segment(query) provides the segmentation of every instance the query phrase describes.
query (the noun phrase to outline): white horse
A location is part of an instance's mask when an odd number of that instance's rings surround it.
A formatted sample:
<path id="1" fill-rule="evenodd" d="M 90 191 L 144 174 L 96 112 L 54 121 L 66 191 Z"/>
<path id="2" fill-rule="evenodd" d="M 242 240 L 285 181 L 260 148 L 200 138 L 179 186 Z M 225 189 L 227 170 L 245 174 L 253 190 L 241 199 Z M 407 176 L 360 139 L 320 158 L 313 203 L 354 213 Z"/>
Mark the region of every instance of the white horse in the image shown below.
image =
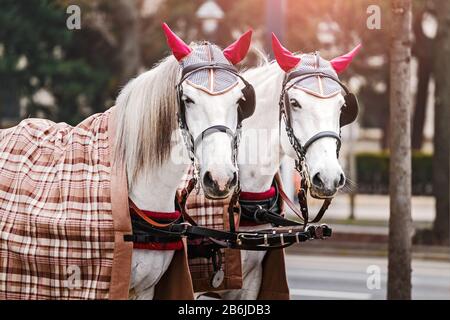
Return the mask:
<path id="1" fill-rule="evenodd" d="M 243 122 L 243 134 L 238 159 L 241 187 L 244 192 L 260 193 L 269 190 L 272 184 L 274 176 L 279 169 L 281 163 L 286 156 L 296 160 L 297 155 L 288 138 L 284 122 L 279 123 L 279 102 L 283 81 L 287 73 L 298 70 L 310 62 L 313 55 L 293 55 L 279 43 L 273 35 L 273 48 L 277 62 L 270 64 L 266 62 L 263 66 L 252 69 L 243 74 L 254 87 L 256 94 L 256 109 L 254 115 Z M 303 144 L 319 132 L 330 131 L 339 135 L 341 109 L 344 103 L 344 99 L 339 86 L 332 88 L 330 94 L 320 94 L 301 86 L 294 86 L 288 91 L 292 110 L 292 124 L 296 137 Z M 315 141 L 307 151 L 305 159 L 307 171 L 311 181 L 311 195 L 317 198 L 332 198 L 345 183 L 345 176 L 337 157 L 337 144 L 334 138 L 327 137 Z M 260 289 L 262 277 L 262 264 L 266 251 L 242 251 L 243 284 L 242 289 L 219 292 L 222 298 L 227 299 L 240 300 L 244 299 L 253 300 L 257 298 Z M 328 62 L 321 58 L 316 61 L 321 63 L 324 68 L 334 68 L 337 73 L 342 72 L 349 64 L 359 48 L 359 47 L 348 54 Z M 261 225 L 257 227 L 240 227 L 241 230 L 267 229 L 272 225 Z M 325 80 L 314 80 L 325 86 Z M 257 159 L 251 158 L 252 154 L 257 154 Z"/>
<path id="2" fill-rule="evenodd" d="M 187 152 L 182 152 L 185 147 L 177 122 L 178 104 L 176 86 L 180 79 L 180 68 L 189 56 L 198 58 L 196 62 L 201 62 L 205 50 L 211 50 L 223 60 L 226 59 L 234 64 L 245 57 L 250 41 L 251 33 L 247 33 L 230 46 L 222 53 L 215 45 L 203 44 L 188 46 L 164 25 L 166 36 L 174 56 L 169 56 L 152 69 L 142 74 L 127 84 L 118 96 L 116 104 L 118 111 L 117 155 L 126 165 L 129 188 L 129 197 L 140 210 L 171 213 L 175 211 L 174 200 L 177 188 L 183 175 L 191 164 Z M 238 120 L 237 104 L 243 95 L 237 83 L 220 94 L 211 94 L 188 81 L 182 83 L 183 94 L 181 98 L 185 105 L 185 119 L 191 135 L 195 139 L 207 128 L 218 125 L 225 126 L 234 130 Z M 232 191 L 236 183 L 236 167 L 232 160 L 232 151 L 230 136 L 220 131 L 205 137 L 200 143 L 202 152 L 196 152 L 202 186 L 207 196 L 228 196 Z M 175 251 L 161 251 L 134 249 L 133 254 L 130 287 L 134 291 L 136 299 L 152 299 L 154 295 L 154 288 L 170 264 Z M 234 51 L 237 46 L 240 50 L 239 54 Z"/>

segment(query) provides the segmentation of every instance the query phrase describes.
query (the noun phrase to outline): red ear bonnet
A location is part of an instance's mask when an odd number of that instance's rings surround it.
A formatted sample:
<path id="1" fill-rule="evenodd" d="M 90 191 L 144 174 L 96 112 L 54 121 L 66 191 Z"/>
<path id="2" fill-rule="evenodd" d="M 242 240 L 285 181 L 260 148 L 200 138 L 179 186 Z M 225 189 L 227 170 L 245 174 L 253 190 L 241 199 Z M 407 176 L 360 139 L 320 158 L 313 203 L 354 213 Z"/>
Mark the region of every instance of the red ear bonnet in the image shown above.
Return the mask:
<path id="1" fill-rule="evenodd" d="M 178 61 L 179 61 L 188 55 L 192 50 L 186 43 L 182 40 L 170 29 L 166 23 L 163 23 L 162 27 L 166 36 L 168 46 L 171 48 L 173 54 Z"/>
<path id="2" fill-rule="evenodd" d="M 299 64 L 302 58 L 294 56 L 289 50 L 283 47 L 278 39 L 275 35 L 276 34 L 272 33 L 272 47 L 275 58 L 278 64 L 285 72 L 289 72 Z"/>
<path id="3" fill-rule="evenodd" d="M 357 45 L 353 50 L 346 54 L 342 56 L 335 58 L 332 60 L 330 62 L 332 66 L 338 74 L 346 70 L 362 46 L 361 44 Z"/>
<path id="4" fill-rule="evenodd" d="M 238 63 L 244 59 L 248 52 L 251 42 L 252 34 L 253 30 L 250 30 L 245 33 L 237 40 L 226 48 L 223 51 L 224 56 L 234 65 Z"/>

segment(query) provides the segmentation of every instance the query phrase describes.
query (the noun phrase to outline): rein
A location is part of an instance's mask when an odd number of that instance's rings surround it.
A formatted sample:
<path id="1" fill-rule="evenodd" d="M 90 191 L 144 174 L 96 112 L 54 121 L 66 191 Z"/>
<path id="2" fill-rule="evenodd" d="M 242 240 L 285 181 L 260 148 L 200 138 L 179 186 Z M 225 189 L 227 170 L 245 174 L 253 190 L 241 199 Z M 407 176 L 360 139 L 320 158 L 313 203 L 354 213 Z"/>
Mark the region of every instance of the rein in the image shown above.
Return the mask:
<path id="1" fill-rule="evenodd" d="M 321 239 L 331 236 L 331 230 L 327 225 L 315 226 L 305 226 L 298 223 L 279 216 L 274 223 L 283 227 L 248 232 L 236 230 L 234 219 L 234 214 L 239 212 L 237 205 L 239 198 L 240 190 L 233 192 L 228 209 L 230 231 L 225 231 L 207 228 L 199 226 L 188 214 L 186 208 L 186 203 L 190 194 L 195 188 L 196 182 L 194 177 L 189 182 L 187 187 L 183 190 L 178 200 L 181 212 L 184 222 L 180 223 L 178 220 L 165 224 L 161 224 L 149 218 L 140 210 L 136 210 L 134 205 L 130 202 L 131 206 L 138 216 L 144 220 L 147 225 L 146 231 L 149 233 L 148 237 L 138 237 L 134 235 L 129 235 L 125 236 L 125 241 L 129 241 L 150 242 L 154 241 L 153 234 L 164 235 L 168 237 L 187 237 L 191 239 L 209 239 L 214 245 L 215 249 L 226 248 L 243 250 L 262 251 L 284 248 L 296 243 L 302 242 L 313 239 Z M 280 195 L 283 199 L 287 199 L 287 196 L 281 190 Z M 287 206 L 295 208 L 295 206 L 291 201 Z"/>

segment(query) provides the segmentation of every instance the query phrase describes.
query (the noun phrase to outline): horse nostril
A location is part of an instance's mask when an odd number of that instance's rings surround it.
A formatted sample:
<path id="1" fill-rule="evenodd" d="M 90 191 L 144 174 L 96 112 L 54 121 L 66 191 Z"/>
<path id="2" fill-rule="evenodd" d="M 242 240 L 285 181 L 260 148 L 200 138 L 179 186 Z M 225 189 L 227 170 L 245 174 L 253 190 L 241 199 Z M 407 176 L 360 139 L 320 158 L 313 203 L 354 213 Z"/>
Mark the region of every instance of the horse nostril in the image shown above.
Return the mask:
<path id="1" fill-rule="evenodd" d="M 238 179 L 237 173 L 235 171 L 233 174 L 233 178 L 229 181 L 228 185 L 231 187 L 235 187 L 233 186 L 237 185 Z"/>
<path id="2" fill-rule="evenodd" d="M 210 187 L 214 185 L 214 183 L 215 183 L 213 179 L 210 171 L 207 171 L 204 175 L 203 180 L 203 184 L 206 186 L 210 186 Z"/>
<path id="3" fill-rule="evenodd" d="M 341 187 L 345 185 L 346 179 L 343 173 L 340 174 L 340 179 L 338 183 L 337 187 Z"/>
<path id="4" fill-rule="evenodd" d="M 313 177 L 312 182 L 315 186 L 319 188 L 323 188 L 324 186 L 324 184 L 321 178 L 320 177 L 320 173 L 316 173 Z"/>

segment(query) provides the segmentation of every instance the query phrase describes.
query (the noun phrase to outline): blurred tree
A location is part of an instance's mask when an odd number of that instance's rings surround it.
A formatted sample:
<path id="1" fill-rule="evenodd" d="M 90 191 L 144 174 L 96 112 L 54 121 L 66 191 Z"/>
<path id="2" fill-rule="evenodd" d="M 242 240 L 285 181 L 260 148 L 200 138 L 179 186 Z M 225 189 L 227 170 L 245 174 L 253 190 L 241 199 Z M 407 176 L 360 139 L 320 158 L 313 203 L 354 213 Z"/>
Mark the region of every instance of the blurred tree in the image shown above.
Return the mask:
<path id="1" fill-rule="evenodd" d="M 105 69 L 94 70 L 81 58 L 69 58 L 71 49 L 74 48 L 74 35 L 77 31 L 69 31 L 66 27 L 66 18 L 65 9 L 58 6 L 55 1 L 47 0 L 16 1 L 12 0 L 4 0 L 1 5 L 0 16 L 0 43 L 3 48 L 3 53 L 0 59 L 0 103 L 4 108 L 18 110 L 20 101 L 26 104 L 26 116 L 35 116 L 38 111 L 42 111 L 51 119 L 77 123 L 82 117 L 79 111 L 83 105 L 95 99 L 97 93 L 104 85 L 108 78 L 108 73 Z M 54 97 L 54 102 L 44 103 L 36 95 L 45 92 Z M 5 106 L 5 100 L 11 101 Z M 17 98 L 11 100 L 11 95 Z"/>
<path id="2" fill-rule="evenodd" d="M 446 0 L 435 0 L 435 5 L 438 21 L 438 31 L 436 39 L 434 54 L 435 55 L 434 68 L 434 74 L 436 86 L 435 97 L 435 122 L 434 145 L 433 174 L 433 189 L 436 199 L 436 217 L 433 225 L 434 237 L 436 243 L 450 245 L 450 167 L 450 78 L 450 2 Z"/>
<path id="3" fill-rule="evenodd" d="M 390 10 L 388 0 L 380 0 L 376 1 L 370 0 L 340 0 L 332 1 L 328 0 L 304 1 L 288 0 L 287 21 L 286 35 L 289 48 L 305 52 L 320 50 L 322 55 L 327 58 L 332 58 L 347 52 L 359 43 L 363 43 L 363 48 L 354 61 L 348 71 L 341 75 L 344 81 L 354 80 L 355 87 L 362 109 L 359 120 L 364 127 L 382 128 L 384 133 L 387 133 L 387 121 L 389 113 L 389 22 L 386 18 Z M 367 24 L 367 8 L 375 3 L 381 10 L 381 29 L 368 29 Z M 384 147 L 388 146 L 384 143 Z"/>
<path id="4" fill-rule="evenodd" d="M 424 135 L 423 135 L 425 120 L 427 103 L 429 94 L 429 90 L 428 90 L 433 68 L 432 64 L 433 58 L 431 47 L 433 46 L 433 39 L 428 37 L 424 32 L 423 26 L 423 22 L 425 15 L 430 13 L 429 1 L 422 1 L 421 3 L 415 6 L 413 23 L 414 39 L 412 50 L 413 55 L 417 57 L 418 62 L 417 75 L 418 83 L 413 116 L 412 133 L 412 148 L 416 150 L 421 150 L 423 145 Z"/>
<path id="5" fill-rule="evenodd" d="M 390 65 L 391 80 L 390 91 L 390 183 L 390 207 L 389 230 L 388 277 L 387 299 L 411 299 L 411 250 L 412 244 L 411 240 L 412 230 L 411 205 L 411 142 L 410 129 L 411 97 L 411 52 L 412 18 L 411 0 L 392 0 L 391 26 Z"/>

